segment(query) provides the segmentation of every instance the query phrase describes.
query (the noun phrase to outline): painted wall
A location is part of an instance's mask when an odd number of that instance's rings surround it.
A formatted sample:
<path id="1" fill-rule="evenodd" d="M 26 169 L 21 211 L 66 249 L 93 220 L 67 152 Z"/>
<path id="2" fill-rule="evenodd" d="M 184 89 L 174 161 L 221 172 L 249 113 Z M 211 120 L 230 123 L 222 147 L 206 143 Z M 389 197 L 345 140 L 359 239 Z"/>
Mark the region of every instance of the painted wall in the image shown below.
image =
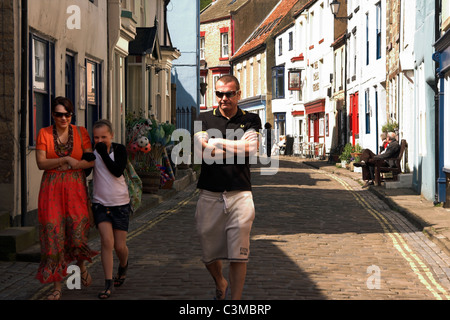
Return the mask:
<path id="1" fill-rule="evenodd" d="M 168 26 L 173 45 L 181 52 L 181 56 L 177 60 L 173 61 L 172 70 L 172 83 L 175 83 L 177 88 L 176 103 L 176 107 L 188 107 L 195 106 L 199 113 L 199 47 L 198 43 L 199 27 L 199 1 L 172 0 L 167 7 Z"/>
<path id="2" fill-rule="evenodd" d="M 410 142 L 415 144 L 415 151 L 414 156 L 416 160 L 413 169 L 413 185 L 414 189 L 422 194 L 426 199 L 431 201 L 435 199 L 436 186 L 435 161 L 435 123 L 435 102 L 434 98 L 435 92 L 435 64 L 432 59 L 432 55 L 434 51 L 433 46 L 435 39 L 435 14 L 434 1 L 424 0 L 416 0 L 416 25 L 414 41 L 415 45 L 414 49 L 415 53 L 415 71 L 416 97 L 414 114 L 416 115 L 415 124 L 415 140 Z"/>

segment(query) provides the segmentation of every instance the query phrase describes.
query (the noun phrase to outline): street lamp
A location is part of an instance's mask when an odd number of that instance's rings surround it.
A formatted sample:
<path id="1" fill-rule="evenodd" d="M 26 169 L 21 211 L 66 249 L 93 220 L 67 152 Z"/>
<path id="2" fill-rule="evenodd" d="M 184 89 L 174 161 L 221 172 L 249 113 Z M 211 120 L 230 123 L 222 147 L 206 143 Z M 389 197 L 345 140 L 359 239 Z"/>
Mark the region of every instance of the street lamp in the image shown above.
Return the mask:
<path id="1" fill-rule="evenodd" d="M 340 1 L 337 0 L 333 0 L 330 4 L 330 6 L 332 13 L 333 14 L 335 19 L 339 19 L 348 20 L 348 17 L 337 17 L 338 11 L 339 13 L 340 5 Z"/>

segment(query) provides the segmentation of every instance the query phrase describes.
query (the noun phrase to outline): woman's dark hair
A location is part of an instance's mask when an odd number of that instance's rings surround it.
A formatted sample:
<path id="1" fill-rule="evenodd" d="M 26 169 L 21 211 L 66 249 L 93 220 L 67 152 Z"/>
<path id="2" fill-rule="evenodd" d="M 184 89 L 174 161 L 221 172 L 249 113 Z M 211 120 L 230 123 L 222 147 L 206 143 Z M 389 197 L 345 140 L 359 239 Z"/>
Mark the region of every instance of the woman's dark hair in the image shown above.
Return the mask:
<path id="1" fill-rule="evenodd" d="M 268 122 L 267 122 L 264 127 L 266 128 L 264 129 L 268 129 L 272 128 L 272 125 Z"/>
<path id="2" fill-rule="evenodd" d="M 54 112 L 57 105 L 63 105 L 67 112 L 74 113 L 74 110 L 72 102 L 67 98 L 62 96 L 58 96 L 60 97 L 56 97 L 52 102 L 51 109 L 52 114 Z"/>

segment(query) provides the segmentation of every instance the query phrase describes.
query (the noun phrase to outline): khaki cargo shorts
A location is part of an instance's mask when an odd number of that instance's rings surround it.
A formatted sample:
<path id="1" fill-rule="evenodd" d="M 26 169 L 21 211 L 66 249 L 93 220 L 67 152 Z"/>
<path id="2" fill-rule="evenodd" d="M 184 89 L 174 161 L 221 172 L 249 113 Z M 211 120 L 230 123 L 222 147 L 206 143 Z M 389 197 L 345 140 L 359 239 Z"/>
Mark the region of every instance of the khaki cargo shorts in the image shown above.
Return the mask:
<path id="1" fill-rule="evenodd" d="M 228 260 L 236 262 L 247 262 L 249 257 L 249 247 L 251 227 L 255 216 L 255 211 L 253 199 L 251 191 L 212 192 L 201 189 L 197 205 L 195 216 L 197 229 L 203 253 L 202 260 L 206 265 L 216 260 Z"/>

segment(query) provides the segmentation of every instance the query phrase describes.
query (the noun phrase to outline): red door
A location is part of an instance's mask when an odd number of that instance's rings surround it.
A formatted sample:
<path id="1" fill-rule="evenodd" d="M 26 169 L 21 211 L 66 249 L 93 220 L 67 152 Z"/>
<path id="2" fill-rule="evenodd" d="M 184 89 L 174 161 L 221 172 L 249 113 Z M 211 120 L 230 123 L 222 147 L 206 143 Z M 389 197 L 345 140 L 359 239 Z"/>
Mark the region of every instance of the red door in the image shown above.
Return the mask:
<path id="1" fill-rule="evenodd" d="M 314 122 L 314 142 L 317 143 L 319 142 L 319 119 L 318 114 L 314 114 L 316 115 Z"/>
<path id="2" fill-rule="evenodd" d="M 357 93 L 350 95 L 350 115 L 349 113 L 350 120 L 351 128 L 350 128 L 352 136 L 352 144 L 355 145 L 356 143 L 356 137 L 359 136 L 359 110 L 358 106 L 359 94 L 357 91 Z"/>

